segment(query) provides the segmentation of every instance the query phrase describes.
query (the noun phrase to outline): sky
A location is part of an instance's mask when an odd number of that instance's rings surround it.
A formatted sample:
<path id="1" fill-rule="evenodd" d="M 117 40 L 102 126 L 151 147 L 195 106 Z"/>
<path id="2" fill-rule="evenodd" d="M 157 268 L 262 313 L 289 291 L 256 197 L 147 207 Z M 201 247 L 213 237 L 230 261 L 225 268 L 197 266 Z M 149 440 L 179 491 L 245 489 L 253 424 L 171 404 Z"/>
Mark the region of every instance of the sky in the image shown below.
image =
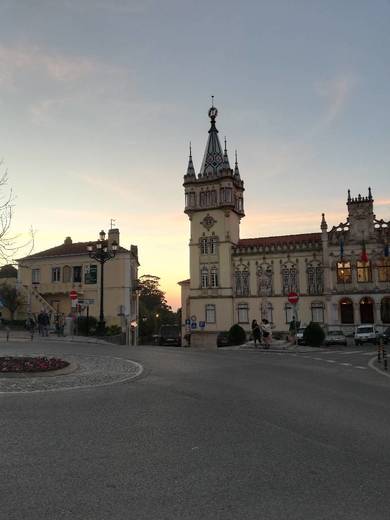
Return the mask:
<path id="1" fill-rule="evenodd" d="M 237 148 L 240 172 L 245 184 L 245 216 L 241 225 L 241 238 L 318 231 L 323 211 L 330 227 L 345 220 L 347 188 L 355 195 L 372 187 L 377 218 L 390 219 L 390 151 L 389 140 L 390 112 L 390 0 L 329 0 L 207 1 L 163 0 L 0 0 L 0 155 L 16 200 L 12 228 L 22 242 L 31 226 L 35 229 L 35 252 L 60 244 L 69 235 L 75 242 L 95 239 L 101 228 L 108 230 L 112 218 L 121 231 L 121 246 L 139 245 L 140 273 L 158 275 L 170 305 L 176 309 L 180 304 L 179 281 L 189 277 L 188 245 L 190 224 L 184 210 L 183 176 L 187 169 L 189 140 L 192 145 L 195 170 L 199 172 L 209 129 L 208 111 L 212 94 L 219 111 L 217 126 L 221 140 L 226 134 L 230 163 Z"/>

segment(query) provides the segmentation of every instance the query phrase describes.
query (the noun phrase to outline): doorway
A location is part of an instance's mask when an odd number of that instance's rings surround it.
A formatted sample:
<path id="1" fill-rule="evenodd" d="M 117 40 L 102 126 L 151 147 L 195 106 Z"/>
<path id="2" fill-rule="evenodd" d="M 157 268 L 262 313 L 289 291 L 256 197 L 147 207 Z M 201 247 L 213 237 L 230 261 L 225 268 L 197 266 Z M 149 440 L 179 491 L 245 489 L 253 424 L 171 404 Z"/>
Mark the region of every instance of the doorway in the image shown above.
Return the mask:
<path id="1" fill-rule="evenodd" d="M 368 297 L 365 297 L 360 300 L 360 315 L 361 323 L 363 324 L 367 323 L 372 324 L 374 323 L 374 303 L 372 299 Z"/>

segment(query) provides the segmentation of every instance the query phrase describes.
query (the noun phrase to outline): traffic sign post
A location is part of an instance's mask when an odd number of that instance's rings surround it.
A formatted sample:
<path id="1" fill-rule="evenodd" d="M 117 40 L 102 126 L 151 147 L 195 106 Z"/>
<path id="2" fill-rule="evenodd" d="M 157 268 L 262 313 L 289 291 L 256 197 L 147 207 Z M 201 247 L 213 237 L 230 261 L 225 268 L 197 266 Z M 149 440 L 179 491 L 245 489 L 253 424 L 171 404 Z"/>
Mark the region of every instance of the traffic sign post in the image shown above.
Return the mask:
<path id="1" fill-rule="evenodd" d="M 70 291 L 69 296 L 71 300 L 77 300 L 78 296 L 78 294 L 75 290 L 71 290 L 73 291 Z"/>

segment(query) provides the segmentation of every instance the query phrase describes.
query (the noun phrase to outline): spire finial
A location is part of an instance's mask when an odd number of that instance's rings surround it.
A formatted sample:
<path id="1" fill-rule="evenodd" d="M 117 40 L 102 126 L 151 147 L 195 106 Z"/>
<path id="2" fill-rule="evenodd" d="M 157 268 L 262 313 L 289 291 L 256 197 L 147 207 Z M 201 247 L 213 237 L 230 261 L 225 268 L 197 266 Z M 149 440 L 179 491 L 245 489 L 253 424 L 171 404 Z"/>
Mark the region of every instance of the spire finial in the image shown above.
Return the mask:
<path id="1" fill-rule="evenodd" d="M 237 157 L 237 148 L 235 151 L 235 164 L 237 165 L 238 164 Z"/>
<path id="2" fill-rule="evenodd" d="M 235 162 L 234 175 L 236 178 L 240 178 L 239 168 L 238 165 L 237 154 L 237 150 L 235 150 Z"/>
<path id="3" fill-rule="evenodd" d="M 189 157 L 192 158 L 192 145 L 190 140 L 189 145 Z"/>
<path id="4" fill-rule="evenodd" d="M 368 196 L 369 200 L 372 200 L 372 196 L 371 187 L 369 187 L 368 190 Z"/>
<path id="5" fill-rule="evenodd" d="M 224 151 L 226 155 L 227 153 L 227 140 L 225 135 L 224 142 Z"/>
<path id="6" fill-rule="evenodd" d="M 349 188 L 348 191 L 348 202 L 351 202 L 351 193 Z"/>
<path id="7" fill-rule="evenodd" d="M 214 95 L 211 96 L 212 102 L 212 108 L 214 108 Z"/>

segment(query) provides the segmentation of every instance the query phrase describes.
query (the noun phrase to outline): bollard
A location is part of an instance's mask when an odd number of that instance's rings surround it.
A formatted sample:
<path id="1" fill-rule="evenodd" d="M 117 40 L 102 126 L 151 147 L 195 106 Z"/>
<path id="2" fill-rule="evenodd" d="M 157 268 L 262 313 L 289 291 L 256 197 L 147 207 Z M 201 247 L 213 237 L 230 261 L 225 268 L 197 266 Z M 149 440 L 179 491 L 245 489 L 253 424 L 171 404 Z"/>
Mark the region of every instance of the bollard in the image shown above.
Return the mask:
<path id="1" fill-rule="evenodd" d="M 378 357 L 378 363 L 381 363 L 381 357 L 382 345 L 382 341 L 383 341 L 381 337 L 378 343 L 377 355 Z"/>
<path id="2" fill-rule="evenodd" d="M 383 346 L 383 351 L 382 349 L 383 354 L 383 358 L 384 370 L 388 371 L 387 370 L 387 353 L 385 348 Z"/>

